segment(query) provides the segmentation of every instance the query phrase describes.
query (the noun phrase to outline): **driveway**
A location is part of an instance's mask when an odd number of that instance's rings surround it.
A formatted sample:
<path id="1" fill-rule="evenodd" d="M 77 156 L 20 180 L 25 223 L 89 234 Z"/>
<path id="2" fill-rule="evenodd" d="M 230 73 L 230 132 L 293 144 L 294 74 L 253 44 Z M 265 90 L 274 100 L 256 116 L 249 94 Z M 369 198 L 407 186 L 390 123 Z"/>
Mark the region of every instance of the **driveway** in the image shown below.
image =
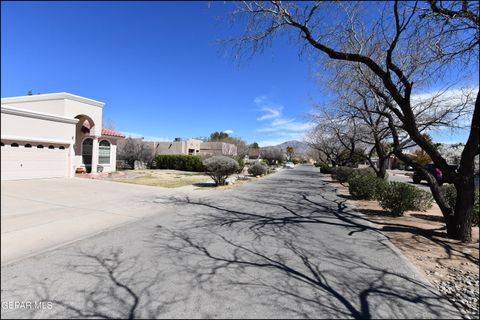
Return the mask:
<path id="1" fill-rule="evenodd" d="M 2 267 L 2 317 L 115 318 L 354 318 L 456 318 L 460 314 L 445 300 L 434 289 L 382 234 L 362 216 L 350 208 L 346 203 L 312 166 L 300 166 L 293 170 L 286 170 L 227 191 L 208 194 L 194 198 L 188 195 L 151 195 L 150 203 L 158 206 L 161 213 L 36 256 Z M 14 307 L 17 301 L 44 302 L 33 307 Z M 401 226 L 391 225 L 402 233 Z"/>
<path id="2" fill-rule="evenodd" d="M 72 179 L 45 179 L 10 181 L 1 181 L 1 261 L 3 265 L 30 255 L 65 244 L 120 225 L 133 222 L 165 209 L 148 201 L 154 196 L 179 193 L 171 189 L 156 188 L 87 179 L 74 178 Z"/>

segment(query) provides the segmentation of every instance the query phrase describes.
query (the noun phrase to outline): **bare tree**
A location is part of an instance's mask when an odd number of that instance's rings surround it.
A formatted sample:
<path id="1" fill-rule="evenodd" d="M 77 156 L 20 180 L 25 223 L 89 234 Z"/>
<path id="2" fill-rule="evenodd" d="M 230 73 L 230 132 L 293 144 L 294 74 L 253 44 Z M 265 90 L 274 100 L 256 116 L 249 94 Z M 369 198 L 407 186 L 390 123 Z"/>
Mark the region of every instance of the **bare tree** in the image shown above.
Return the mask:
<path id="1" fill-rule="evenodd" d="M 119 141 L 117 148 L 118 160 L 124 160 L 130 168 L 134 168 L 135 161 L 141 161 L 149 166 L 151 165 L 154 157 L 154 152 L 152 147 L 140 139 L 128 138 L 122 141 Z"/>
<path id="2" fill-rule="evenodd" d="M 431 190 L 446 220 L 447 233 L 450 238 L 471 241 L 471 220 L 474 201 L 474 159 L 479 152 L 480 93 L 478 89 L 471 121 L 471 129 L 462 154 L 458 172 L 449 167 L 447 161 L 423 135 L 419 128 L 412 101 L 412 91 L 418 86 L 433 80 L 433 75 L 440 70 L 446 70 L 461 59 L 468 62 L 474 57 L 478 59 L 479 20 L 478 15 L 478 2 L 455 1 L 448 9 L 434 0 L 423 7 L 423 3 L 391 2 L 380 4 L 368 3 L 369 9 L 365 10 L 365 3 L 353 2 L 293 2 L 284 3 L 279 1 L 261 2 L 244 2 L 233 12 L 234 16 L 247 19 L 244 32 L 239 38 L 233 39 L 240 49 L 246 49 L 254 53 L 270 42 L 277 33 L 286 31 L 303 45 L 303 49 L 309 49 L 330 59 L 365 66 L 380 84 L 380 92 L 386 96 L 385 104 L 389 111 L 383 114 L 388 118 L 395 146 L 395 154 L 403 160 L 394 120 L 399 119 L 402 128 L 417 145 L 428 153 L 432 160 L 455 185 L 457 192 L 457 204 L 454 210 L 444 203 L 440 190 L 433 180 L 429 179 Z M 458 44 L 459 39 L 469 40 L 470 45 L 464 46 Z M 456 12 L 452 14 L 445 9 Z M 443 23 L 442 28 L 436 28 Z"/>
<path id="3" fill-rule="evenodd" d="M 273 165 L 277 163 L 280 163 L 284 161 L 285 157 L 284 153 L 281 150 L 273 148 L 262 148 L 260 154 L 261 152 L 261 158 L 265 160 L 269 165 Z"/>
<path id="4" fill-rule="evenodd" d="M 328 106 L 324 108 L 317 106 L 318 112 L 310 114 L 315 123 L 314 129 L 310 133 L 308 139 L 312 148 L 321 151 L 333 166 L 356 166 L 359 161 L 365 160 L 364 154 L 365 144 L 361 143 L 360 138 L 364 129 L 358 122 L 356 118 L 351 116 L 351 114 L 342 111 L 341 108 Z"/>

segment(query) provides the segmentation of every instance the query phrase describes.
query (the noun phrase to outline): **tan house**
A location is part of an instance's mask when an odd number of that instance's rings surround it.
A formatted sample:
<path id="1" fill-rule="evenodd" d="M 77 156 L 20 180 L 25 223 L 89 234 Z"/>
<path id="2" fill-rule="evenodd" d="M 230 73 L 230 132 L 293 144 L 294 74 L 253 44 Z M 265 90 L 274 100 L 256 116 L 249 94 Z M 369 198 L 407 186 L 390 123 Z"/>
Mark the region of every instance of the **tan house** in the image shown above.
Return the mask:
<path id="1" fill-rule="evenodd" d="M 198 155 L 200 151 L 202 142 L 201 140 L 193 139 L 186 139 L 188 140 L 170 141 L 172 142 L 166 141 L 145 141 L 144 143 L 150 145 L 155 154 L 170 155 L 178 154 L 191 155 Z"/>
<path id="2" fill-rule="evenodd" d="M 223 142 L 202 142 L 200 146 L 200 155 L 207 156 L 217 156 L 221 155 L 228 156 L 237 156 L 237 148 L 234 144 Z"/>
<path id="3" fill-rule="evenodd" d="M 1 180 L 7 180 L 63 177 L 72 177 L 78 168 L 84 168 L 89 172 L 95 173 L 100 171 L 111 172 L 116 170 L 116 147 L 118 139 L 124 139 L 124 135 L 115 131 L 102 128 L 102 116 L 104 103 L 67 93 L 52 93 L 6 98 L 1 98 Z"/>
<path id="4" fill-rule="evenodd" d="M 222 142 L 203 142 L 202 140 L 194 139 L 185 139 L 187 140 L 165 141 L 141 141 L 151 149 L 154 155 L 180 155 L 178 154 L 187 155 L 212 156 L 218 155 L 233 156 L 237 156 L 237 147 L 233 144 Z"/>

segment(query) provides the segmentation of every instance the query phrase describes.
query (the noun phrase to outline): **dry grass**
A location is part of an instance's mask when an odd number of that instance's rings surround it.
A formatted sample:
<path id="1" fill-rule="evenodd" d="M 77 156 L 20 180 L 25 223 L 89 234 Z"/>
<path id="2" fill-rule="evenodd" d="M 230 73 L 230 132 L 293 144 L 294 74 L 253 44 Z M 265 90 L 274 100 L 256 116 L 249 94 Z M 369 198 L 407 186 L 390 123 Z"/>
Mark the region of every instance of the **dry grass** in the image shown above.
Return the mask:
<path id="1" fill-rule="evenodd" d="M 197 184 L 204 183 L 211 181 L 210 177 L 202 173 L 194 172 L 187 172 L 172 170 L 137 170 L 126 176 L 114 178 L 113 181 L 151 186 L 170 188 L 175 188 Z"/>

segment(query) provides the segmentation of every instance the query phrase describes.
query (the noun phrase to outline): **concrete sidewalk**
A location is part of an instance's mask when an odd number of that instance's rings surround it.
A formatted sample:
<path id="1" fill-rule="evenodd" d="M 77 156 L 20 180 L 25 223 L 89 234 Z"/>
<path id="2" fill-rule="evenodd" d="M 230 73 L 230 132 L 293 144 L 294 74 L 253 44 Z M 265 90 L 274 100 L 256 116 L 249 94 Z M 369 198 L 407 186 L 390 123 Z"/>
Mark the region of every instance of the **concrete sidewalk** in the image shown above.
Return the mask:
<path id="1" fill-rule="evenodd" d="M 159 206 L 153 202 L 154 197 L 181 194 L 178 190 L 88 179 L 73 178 L 71 179 L 44 179 L 13 181 L 2 181 L 1 186 L 1 264 L 4 265 L 40 252 L 58 247 L 72 242 L 161 212 L 167 206 Z"/>

